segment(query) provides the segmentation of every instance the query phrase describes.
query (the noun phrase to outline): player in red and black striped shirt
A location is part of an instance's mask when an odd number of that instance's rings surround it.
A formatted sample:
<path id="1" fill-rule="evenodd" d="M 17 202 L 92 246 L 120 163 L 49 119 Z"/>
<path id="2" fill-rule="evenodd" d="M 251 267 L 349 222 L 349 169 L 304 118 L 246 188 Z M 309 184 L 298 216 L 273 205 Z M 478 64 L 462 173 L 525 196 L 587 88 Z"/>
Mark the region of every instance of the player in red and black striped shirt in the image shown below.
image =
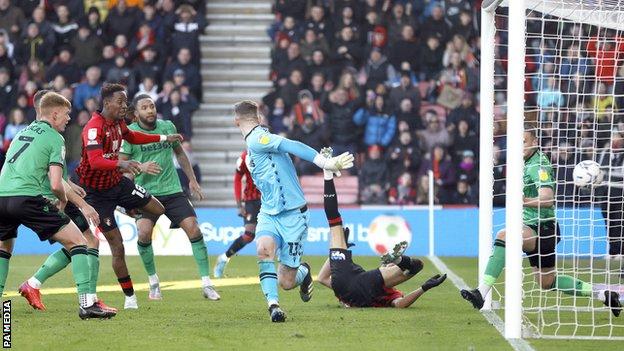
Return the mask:
<path id="1" fill-rule="evenodd" d="M 342 228 L 342 221 L 338 208 L 337 196 L 333 178 L 333 172 L 325 170 L 324 175 L 325 180 L 324 191 L 324 206 L 330 229 L 330 244 L 329 257 L 319 272 L 317 281 L 334 291 L 337 298 L 347 307 L 386 307 L 405 308 L 411 305 L 428 290 L 441 284 L 446 278 L 446 274 L 433 276 L 418 289 L 406 295 L 394 287 L 410 279 L 423 269 L 423 264 L 420 260 L 403 255 L 407 246 L 407 242 L 399 243 L 393 250 L 382 257 L 383 266 L 373 270 L 366 271 L 352 261 L 352 253 L 348 248 L 348 228 Z M 331 157 L 331 150 L 321 150 L 321 154 L 327 157 Z"/>
<path id="2" fill-rule="evenodd" d="M 144 189 L 122 175 L 122 171 L 137 174 L 143 171 L 149 174 L 156 174 L 160 172 L 158 165 L 150 161 L 144 164 L 131 160 L 127 161 L 118 159 L 120 148 L 123 140 L 136 144 L 144 144 L 162 141 L 174 142 L 183 140 L 179 134 L 169 135 L 153 135 L 129 130 L 124 119 L 127 112 L 127 96 L 124 86 L 117 84 L 105 84 L 101 90 L 102 112 L 94 112 L 91 119 L 85 126 L 82 133 L 83 148 L 81 162 L 76 171 L 87 194 L 85 200 L 96 209 L 101 219 L 99 227 L 109 243 L 113 257 L 112 266 L 126 297 L 125 308 L 137 308 L 136 298 L 125 261 L 123 241 L 114 216 L 114 211 L 117 206 L 121 206 L 129 210 L 138 209 L 145 213 L 160 217 L 164 212 L 164 206 Z"/>
<path id="3" fill-rule="evenodd" d="M 237 160 L 234 178 L 234 189 L 235 197 L 240 217 L 244 218 L 245 232 L 233 242 L 226 252 L 218 256 L 214 269 L 214 274 L 215 278 L 222 278 L 224 270 L 230 258 L 243 248 L 247 244 L 254 240 L 258 214 L 260 210 L 261 203 L 260 199 L 262 195 L 253 182 L 248 166 L 249 160 L 246 149 Z M 245 182 L 245 188 L 243 193 L 243 178 Z"/>

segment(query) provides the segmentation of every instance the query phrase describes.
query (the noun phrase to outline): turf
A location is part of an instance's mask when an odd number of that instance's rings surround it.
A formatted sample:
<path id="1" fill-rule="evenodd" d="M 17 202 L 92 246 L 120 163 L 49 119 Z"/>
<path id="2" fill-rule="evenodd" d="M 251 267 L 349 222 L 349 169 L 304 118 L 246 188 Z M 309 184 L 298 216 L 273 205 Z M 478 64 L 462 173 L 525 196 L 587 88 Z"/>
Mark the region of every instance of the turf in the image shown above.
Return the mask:
<path id="1" fill-rule="evenodd" d="M 199 289 L 163 290 L 164 301 L 148 302 L 146 290 L 138 292 L 140 310 L 134 311 L 122 311 L 112 320 L 99 321 L 95 320 L 82 321 L 77 318 L 77 299 L 75 294 L 46 295 L 43 300 L 49 311 L 42 312 L 33 310 L 22 297 L 13 297 L 12 330 L 13 348 L 20 350 L 45 350 L 49 349 L 78 350 L 92 349 L 111 350 L 139 349 L 154 350 L 188 349 L 219 350 L 326 350 L 346 347 L 364 350 L 384 349 L 457 350 L 511 350 L 507 343 L 487 321 L 462 300 L 452 282 L 448 281 L 425 295 L 408 310 L 384 309 L 345 309 L 340 307 L 330 290 L 317 285 L 313 299 L 308 303 L 301 302 L 297 291 L 280 292 L 281 303 L 288 315 L 288 323 L 274 324 L 269 322 L 266 306 L 258 285 L 245 285 L 221 287 L 222 300 L 217 302 L 208 301 L 203 298 Z M 161 281 L 171 281 L 195 279 L 197 274 L 192 257 L 157 257 L 156 264 Z M 620 350 L 622 344 L 617 342 L 550 340 L 530 340 L 537 350 L 572 349 Z M 41 256 L 16 256 L 11 259 L 11 269 L 6 291 L 12 291 L 35 270 L 45 257 Z M 255 259 L 251 257 L 237 257 L 228 265 L 227 277 L 248 277 L 257 275 Z M 475 283 L 476 259 L 451 258 L 443 260 L 470 285 Z M 426 264 L 424 271 L 400 288 L 405 291 L 415 289 L 428 277 L 436 273 L 431 264 Z M 102 257 L 100 285 L 117 284 L 110 266 L 110 257 Z M 135 283 L 144 283 L 147 279 L 138 257 L 129 257 L 128 262 Z M 45 283 L 45 288 L 71 286 L 71 274 L 68 269 Z M 110 305 L 122 308 L 124 295 L 119 291 L 98 294 Z M 362 257 L 356 260 L 366 268 L 374 268 L 378 258 Z M 323 257 L 307 257 L 315 272 L 322 265 Z"/>

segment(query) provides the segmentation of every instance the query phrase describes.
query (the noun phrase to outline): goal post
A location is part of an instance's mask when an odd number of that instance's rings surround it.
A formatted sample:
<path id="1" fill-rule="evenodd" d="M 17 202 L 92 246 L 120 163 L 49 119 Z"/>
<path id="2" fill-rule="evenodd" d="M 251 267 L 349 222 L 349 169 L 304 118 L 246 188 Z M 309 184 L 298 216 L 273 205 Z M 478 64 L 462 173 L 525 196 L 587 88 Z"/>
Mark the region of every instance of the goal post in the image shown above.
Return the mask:
<path id="1" fill-rule="evenodd" d="M 505 229 L 505 271 L 485 300 L 484 310 L 503 308 L 506 339 L 527 337 L 595 339 L 624 339 L 624 313 L 617 319 L 605 299 L 605 291 L 618 292 L 624 305 L 624 255 L 611 252 L 617 240 L 612 234 L 619 227 L 624 234 L 624 195 L 621 189 L 624 180 L 624 0 L 484 0 L 481 12 L 481 36 L 479 232 L 479 281 L 483 278 L 486 265 L 492 251 L 493 237 L 498 230 Z M 532 270 L 522 251 L 524 220 L 523 215 L 525 162 L 523 145 L 525 122 L 529 122 L 545 161 L 538 160 L 539 178 L 550 181 L 555 200 L 554 214 L 543 217 L 542 209 L 553 211 L 550 205 L 540 202 L 536 210 L 537 224 L 533 226 L 538 238 L 545 232 L 540 223 L 558 223 L 551 235 L 557 239 L 553 271 L 540 273 Z M 598 162 L 605 173 L 605 186 L 583 189 L 575 187 L 571 178 L 574 166 L 584 159 Z M 533 261 L 544 259 L 542 239 L 538 239 Z"/>

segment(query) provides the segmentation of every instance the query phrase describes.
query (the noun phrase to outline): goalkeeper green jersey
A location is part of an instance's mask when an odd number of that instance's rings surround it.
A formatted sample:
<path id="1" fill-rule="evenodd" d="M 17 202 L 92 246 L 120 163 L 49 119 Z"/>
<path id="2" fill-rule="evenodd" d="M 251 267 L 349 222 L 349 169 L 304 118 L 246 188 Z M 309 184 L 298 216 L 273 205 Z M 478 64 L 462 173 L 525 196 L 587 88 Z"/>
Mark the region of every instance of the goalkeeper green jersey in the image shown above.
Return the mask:
<path id="1" fill-rule="evenodd" d="M 18 133 L 12 141 L 6 155 L 6 160 L 0 175 L 0 196 L 37 196 L 46 192 L 44 189 L 47 183 L 48 193 L 50 188 L 48 176 L 49 165 L 56 165 L 65 168 L 65 140 L 47 121 L 35 121 Z"/>
<path id="2" fill-rule="evenodd" d="M 540 188 L 544 187 L 548 187 L 554 190 L 555 185 L 553 168 L 551 163 L 547 156 L 540 151 L 536 151 L 530 158 L 525 161 L 523 180 L 523 195 L 527 198 L 534 198 L 538 197 Z M 523 221 L 525 225 L 536 225 L 540 222 L 555 221 L 555 207 L 554 206 L 526 207 L 523 208 Z"/>
<path id="3" fill-rule="evenodd" d="M 156 175 L 141 174 L 136 176 L 135 182 L 145 188 L 154 196 L 164 196 L 182 192 L 180 181 L 173 162 L 173 148 L 179 146 L 180 142 L 170 143 L 166 141 L 139 145 L 131 144 L 124 140 L 121 148 L 120 153 L 128 155 L 130 159 L 143 163 L 149 161 L 154 161 L 160 166 L 162 170 L 160 174 Z M 174 124 L 170 121 L 156 120 L 156 127 L 152 130 L 147 130 L 140 127 L 138 123 L 133 123 L 127 127 L 132 130 L 152 134 L 168 135 L 177 133 Z"/>

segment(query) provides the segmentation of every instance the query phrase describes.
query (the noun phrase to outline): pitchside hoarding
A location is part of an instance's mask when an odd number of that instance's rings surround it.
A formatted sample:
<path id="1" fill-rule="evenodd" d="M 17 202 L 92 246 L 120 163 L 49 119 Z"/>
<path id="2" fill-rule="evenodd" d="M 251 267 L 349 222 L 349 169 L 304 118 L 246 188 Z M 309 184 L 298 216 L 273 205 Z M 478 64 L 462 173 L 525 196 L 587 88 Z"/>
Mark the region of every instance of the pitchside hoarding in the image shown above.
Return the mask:
<path id="1" fill-rule="evenodd" d="M 426 255 L 428 251 L 428 210 L 424 208 L 401 208 L 386 207 L 370 209 L 341 209 L 343 221 L 351 230 L 351 239 L 356 245 L 352 249 L 355 255 L 377 255 L 374 249 L 407 235 L 410 242 L 408 253 L 412 255 Z M 441 208 L 434 210 L 435 254 L 439 256 L 478 256 L 478 208 Z M 599 255 L 604 254 L 606 246 L 606 233 L 600 212 L 586 209 L 565 210 L 561 209 L 556 214 L 562 229 L 563 240 L 558 247 L 560 252 Z M 211 256 L 224 252 L 228 247 L 243 231 L 242 221 L 234 208 L 220 209 L 207 209 L 199 208 L 197 212 L 201 230 Z M 164 215 L 158 222 L 153 233 L 153 247 L 155 255 L 192 255 L 190 244 L 184 232 L 179 229 L 169 229 L 170 222 Z M 308 236 L 304 250 L 307 255 L 327 255 L 329 230 L 323 209 L 310 209 L 311 221 Z M 40 242 L 29 229 L 21 226 L 13 254 L 48 254 L 58 248 L 58 243 L 52 246 L 45 242 Z M 134 220 L 117 212 L 116 217 L 125 242 L 126 255 L 137 255 L 136 241 L 137 233 Z M 504 210 L 496 210 L 494 214 L 494 229 L 502 229 L 504 222 Z M 100 254 L 109 255 L 111 251 L 100 233 Z M 255 245 L 250 244 L 239 253 L 247 256 L 255 253 Z M 571 241 L 572 236 L 578 239 Z"/>

